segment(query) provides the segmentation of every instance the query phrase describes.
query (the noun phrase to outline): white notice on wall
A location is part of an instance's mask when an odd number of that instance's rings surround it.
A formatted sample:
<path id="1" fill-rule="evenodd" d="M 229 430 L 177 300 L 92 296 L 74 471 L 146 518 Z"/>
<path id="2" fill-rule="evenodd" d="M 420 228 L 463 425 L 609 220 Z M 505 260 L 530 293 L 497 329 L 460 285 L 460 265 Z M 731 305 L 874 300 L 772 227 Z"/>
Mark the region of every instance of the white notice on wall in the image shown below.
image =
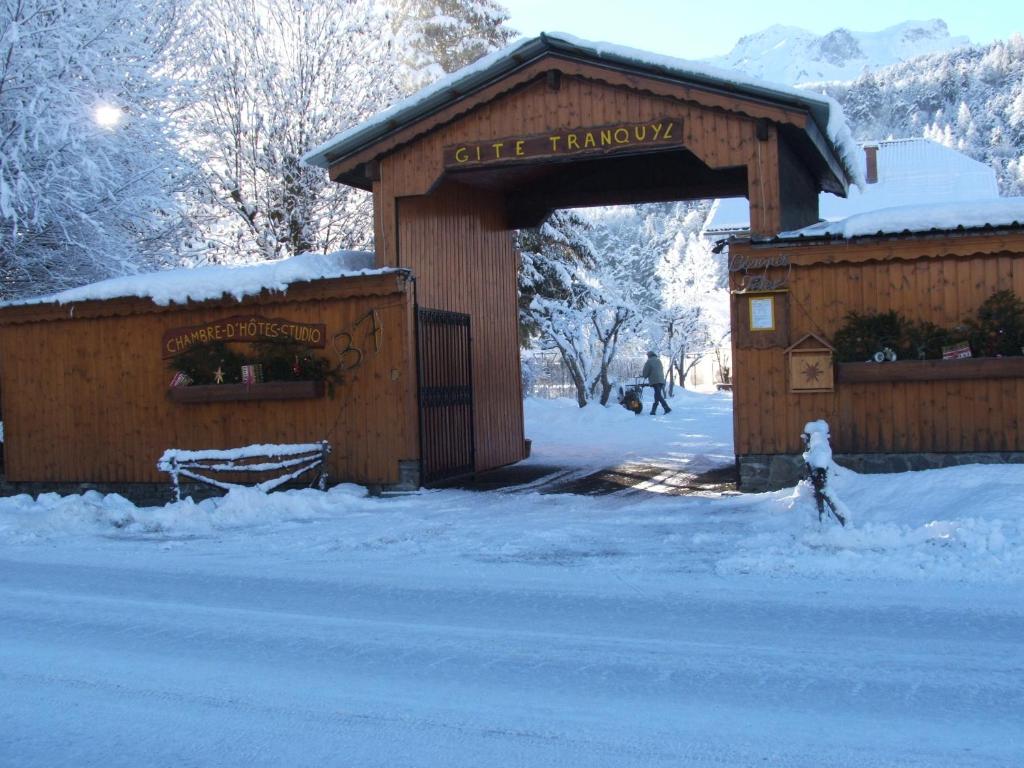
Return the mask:
<path id="1" fill-rule="evenodd" d="M 751 330 L 758 331 L 771 330 L 775 330 L 774 313 L 774 297 L 750 298 L 750 324 Z"/>

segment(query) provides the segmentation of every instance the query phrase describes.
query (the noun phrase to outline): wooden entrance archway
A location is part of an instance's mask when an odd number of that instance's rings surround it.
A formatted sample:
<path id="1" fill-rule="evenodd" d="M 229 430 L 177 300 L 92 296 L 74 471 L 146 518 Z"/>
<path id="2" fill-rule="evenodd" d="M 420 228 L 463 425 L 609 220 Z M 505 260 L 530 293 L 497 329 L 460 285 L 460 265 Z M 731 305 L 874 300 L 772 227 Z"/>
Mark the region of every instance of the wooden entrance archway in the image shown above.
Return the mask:
<path id="1" fill-rule="evenodd" d="M 495 54 L 311 152 L 306 159 L 329 170 L 332 180 L 373 191 L 377 265 L 411 268 L 420 305 L 469 315 L 472 323 L 472 366 L 475 469 L 479 471 L 521 460 L 524 448 L 516 305 L 517 258 L 511 230 L 539 223 L 555 208 L 744 196 L 750 201 L 752 233 L 766 236 L 816 222 L 819 191 L 846 192 L 849 177 L 841 149 L 827 137 L 831 103 L 815 95 L 730 79 L 684 63 L 602 48 L 565 37 L 543 35 Z"/>

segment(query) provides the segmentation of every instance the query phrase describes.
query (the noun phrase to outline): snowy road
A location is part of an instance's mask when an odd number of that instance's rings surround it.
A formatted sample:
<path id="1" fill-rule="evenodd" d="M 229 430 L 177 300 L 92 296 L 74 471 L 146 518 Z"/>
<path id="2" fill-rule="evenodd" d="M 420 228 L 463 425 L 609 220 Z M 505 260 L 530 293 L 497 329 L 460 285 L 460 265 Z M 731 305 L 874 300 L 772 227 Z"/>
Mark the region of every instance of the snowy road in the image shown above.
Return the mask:
<path id="1" fill-rule="evenodd" d="M 1024 697 L 1022 693 L 1024 620 L 1015 594 L 977 593 L 982 609 L 972 610 L 970 590 L 938 599 L 909 588 L 828 587 L 760 580 L 739 585 L 705 576 L 649 597 L 627 584 L 564 580 L 518 587 L 505 580 L 411 585 L 408 581 L 336 569 L 330 579 L 236 576 L 204 571 L 194 558 L 169 571 L 154 566 L 136 549 L 125 566 L 1 560 L 0 572 L 0 720 L 6 733 L 0 752 L 4 766 L 273 765 L 417 766 L 546 765 L 617 766 L 1015 766 L 1024 754 Z"/>
<path id="2" fill-rule="evenodd" d="M 673 497 L 652 491 L 590 497 L 523 492 L 436 491 L 378 500 L 356 487 L 272 494 L 236 490 L 222 499 L 141 509 L 116 496 L 0 498 L 0 768 L 50 768 L 330 766 L 436 768 L 537 766 L 643 768 L 1018 768 L 1024 765 L 1024 467 L 992 466 L 885 476 L 836 475 L 835 487 L 853 515 L 847 528 L 819 524 L 810 500 L 793 491 L 717 498 Z M 675 399 L 672 417 L 638 420 L 621 409 L 581 410 L 568 403 L 528 403 L 528 424 L 539 460 L 585 471 L 613 460 L 667 460 L 682 470 L 720 462 L 731 453 L 729 399 L 691 394 Z"/>

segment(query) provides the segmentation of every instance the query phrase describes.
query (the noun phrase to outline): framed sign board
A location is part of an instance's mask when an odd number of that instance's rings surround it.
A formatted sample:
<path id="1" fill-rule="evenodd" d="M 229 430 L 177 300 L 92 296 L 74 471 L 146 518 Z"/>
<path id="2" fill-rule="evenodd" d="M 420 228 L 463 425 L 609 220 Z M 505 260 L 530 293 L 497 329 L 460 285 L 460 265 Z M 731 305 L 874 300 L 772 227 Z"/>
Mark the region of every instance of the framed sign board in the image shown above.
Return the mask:
<path id="1" fill-rule="evenodd" d="M 761 332 L 772 331 L 776 330 L 775 311 L 775 295 L 748 297 L 749 307 L 750 328 L 751 332 Z"/>
<path id="2" fill-rule="evenodd" d="M 732 297 L 733 305 L 733 332 L 738 348 L 757 348 L 786 347 L 789 343 L 789 295 L 787 291 L 773 291 L 754 293 L 734 293 Z"/>

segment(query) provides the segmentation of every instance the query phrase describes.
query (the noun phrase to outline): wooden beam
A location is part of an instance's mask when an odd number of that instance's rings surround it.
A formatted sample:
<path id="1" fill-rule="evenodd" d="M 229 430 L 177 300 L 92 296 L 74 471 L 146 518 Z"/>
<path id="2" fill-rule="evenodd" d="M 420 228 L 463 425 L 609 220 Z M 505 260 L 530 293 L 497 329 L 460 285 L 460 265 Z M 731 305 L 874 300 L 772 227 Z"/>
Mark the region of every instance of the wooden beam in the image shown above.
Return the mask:
<path id="1" fill-rule="evenodd" d="M 613 86 L 643 91 L 656 96 L 673 98 L 711 108 L 744 115 L 755 119 L 764 118 L 775 123 L 788 124 L 802 129 L 813 122 L 806 111 L 776 105 L 769 102 L 654 76 L 630 74 L 610 66 L 601 66 L 547 53 L 516 71 L 470 94 L 465 95 L 433 113 L 404 126 L 396 126 L 392 132 L 357 151 L 333 161 L 329 169 L 330 178 L 353 184 L 360 165 L 385 154 L 439 127 L 504 94 L 522 87 L 542 77 L 554 68 L 561 72 L 561 77 L 569 76 L 598 81 Z M 367 189 L 368 179 L 354 185 Z"/>

